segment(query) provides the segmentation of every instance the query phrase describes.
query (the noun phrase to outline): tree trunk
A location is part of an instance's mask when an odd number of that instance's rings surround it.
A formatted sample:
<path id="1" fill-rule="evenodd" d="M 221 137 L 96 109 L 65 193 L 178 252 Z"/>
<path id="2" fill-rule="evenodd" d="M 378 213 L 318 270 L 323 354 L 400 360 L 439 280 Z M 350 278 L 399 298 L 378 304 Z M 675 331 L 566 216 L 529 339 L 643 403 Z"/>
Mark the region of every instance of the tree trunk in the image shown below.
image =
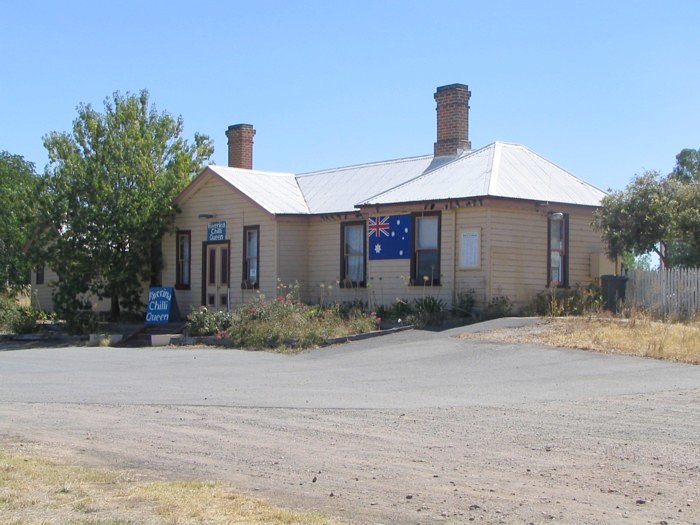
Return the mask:
<path id="1" fill-rule="evenodd" d="M 151 243 L 150 252 L 151 267 L 150 272 L 150 286 L 162 286 L 162 248 L 160 239 Z"/>
<path id="2" fill-rule="evenodd" d="M 112 292 L 111 298 L 111 302 L 110 319 L 113 321 L 117 321 L 120 316 L 120 312 L 119 297 L 116 292 Z"/>

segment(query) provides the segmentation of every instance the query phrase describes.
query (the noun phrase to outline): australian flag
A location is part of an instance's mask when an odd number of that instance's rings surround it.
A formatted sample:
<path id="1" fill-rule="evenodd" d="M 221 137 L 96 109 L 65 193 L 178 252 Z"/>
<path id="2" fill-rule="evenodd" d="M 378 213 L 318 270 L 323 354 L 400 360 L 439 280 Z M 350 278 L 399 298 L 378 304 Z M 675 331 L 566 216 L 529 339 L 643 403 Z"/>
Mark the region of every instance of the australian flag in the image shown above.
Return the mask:
<path id="1" fill-rule="evenodd" d="M 412 223 L 410 215 L 395 215 L 393 216 L 382 216 L 368 217 L 367 227 L 368 229 L 368 238 L 369 260 L 394 259 L 409 259 L 412 253 L 411 232 L 411 225 Z"/>

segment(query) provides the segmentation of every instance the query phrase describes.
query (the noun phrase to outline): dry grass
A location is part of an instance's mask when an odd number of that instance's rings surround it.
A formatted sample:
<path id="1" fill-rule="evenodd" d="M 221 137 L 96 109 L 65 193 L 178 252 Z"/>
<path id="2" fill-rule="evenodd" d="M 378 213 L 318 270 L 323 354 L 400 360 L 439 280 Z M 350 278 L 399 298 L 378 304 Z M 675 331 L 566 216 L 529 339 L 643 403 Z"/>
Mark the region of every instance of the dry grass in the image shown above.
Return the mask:
<path id="1" fill-rule="evenodd" d="M 0 525 L 59 523 L 69 523 L 85 525 L 168 524 L 336 524 L 317 513 L 305 513 L 277 509 L 259 499 L 233 494 L 223 483 L 195 481 L 148 481 L 132 472 L 86 468 L 62 465 L 42 458 L 14 454 L 0 451 Z"/>
<path id="2" fill-rule="evenodd" d="M 504 342 L 521 342 L 582 349 L 669 360 L 700 365 L 700 320 L 684 323 L 660 322 L 638 315 L 628 319 L 571 317 L 567 318 L 547 319 L 532 327 L 472 334 L 462 334 L 462 337 L 485 339 Z"/>

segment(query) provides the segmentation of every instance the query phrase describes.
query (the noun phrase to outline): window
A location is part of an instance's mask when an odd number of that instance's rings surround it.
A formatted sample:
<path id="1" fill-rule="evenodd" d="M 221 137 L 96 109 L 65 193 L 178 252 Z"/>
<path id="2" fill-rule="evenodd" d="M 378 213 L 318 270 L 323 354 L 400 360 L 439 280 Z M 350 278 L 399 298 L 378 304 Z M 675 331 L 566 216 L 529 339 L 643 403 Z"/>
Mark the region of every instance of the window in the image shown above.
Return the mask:
<path id="1" fill-rule="evenodd" d="M 340 287 L 362 287 L 366 286 L 366 267 L 365 258 L 366 236 L 366 226 L 364 221 L 354 221 L 341 223 L 341 279 Z"/>
<path id="2" fill-rule="evenodd" d="M 479 228 L 474 230 L 463 230 L 460 234 L 460 252 L 459 267 L 462 269 L 477 269 L 481 267 L 480 250 L 480 232 Z"/>
<path id="3" fill-rule="evenodd" d="M 36 279 L 35 283 L 38 285 L 44 284 L 44 265 L 40 265 L 35 268 L 35 275 Z M 26 277 L 26 272 L 25 275 Z"/>
<path id="4" fill-rule="evenodd" d="M 415 236 L 411 270 L 413 285 L 440 285 L 440 229 L 441 217 L 439 212 L 427 212 L 420 214 L 414 214 L 413 232 Z"/>
<path id="5" fill-rule="evenodd" d="M 178 231 L 176 234 L 176 288 L 183 289 L 190 289 L 191 251 L 191 235 L 190 231 Z"/>
<path id="6" fill-rule="evenodd" d="M 244 227 L 243 242 L 243 275 L 242 288 L 259 288 L 259 226 L 248 226 Z"/>
<path id="7" fill-rule="evenodd" d="M 568 247 L 569 219 L 568 214 L 558 213 L 550 213 L 548 220 L 548 255 L 547 286 L 565 287 L 568 286 Z"/>

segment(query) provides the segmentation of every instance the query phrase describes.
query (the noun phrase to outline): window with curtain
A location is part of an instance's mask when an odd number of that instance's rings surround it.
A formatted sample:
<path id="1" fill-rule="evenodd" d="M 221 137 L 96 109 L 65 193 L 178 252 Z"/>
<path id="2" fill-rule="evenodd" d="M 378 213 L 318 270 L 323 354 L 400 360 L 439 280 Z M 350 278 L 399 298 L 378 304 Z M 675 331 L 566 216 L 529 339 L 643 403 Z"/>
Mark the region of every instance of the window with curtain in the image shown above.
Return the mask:
<path id="1" fill-rule="evenodd" d="M 365 261 L 366 231 L 365 221 L 341 222 L 341 286 L 346 287 L 362 287 L 366 285 L 366 265 Z"/>
<path id="2" fill-rule="evenodd" d="M 176 287 L 181 288 L 190 288 L 191 255 L 191 235 L 190 231 L 178 231 L 176 234 Z"/>
<path id="3" fill-rule="evenodd" d="M 35 268 L 35 284 L 39 285 L 44 284 L 44 265 L 40 265 Z"/>
<path id="4" fill-rule="evenodd" d="M 243 240 L 244 244 L 243 249 L 243 277 L 242 288 L 259 288 L 259 226 L 255 226 L 248 226 L 244 227 L 244 231 Z"/>
<path id="5" fill-rule="evenodd" d="M 414 215 L 414 252 L 412 260 L 412 279 L 414 285 L 440 285 L 440 216 L 439 212 L 433 212 Z"/>
<path id="6" fill-rule="evenodd" d="M 568 286 L 568 214 L 558 213 L 551 213 L 548 219 L 548 286 Z"/>

